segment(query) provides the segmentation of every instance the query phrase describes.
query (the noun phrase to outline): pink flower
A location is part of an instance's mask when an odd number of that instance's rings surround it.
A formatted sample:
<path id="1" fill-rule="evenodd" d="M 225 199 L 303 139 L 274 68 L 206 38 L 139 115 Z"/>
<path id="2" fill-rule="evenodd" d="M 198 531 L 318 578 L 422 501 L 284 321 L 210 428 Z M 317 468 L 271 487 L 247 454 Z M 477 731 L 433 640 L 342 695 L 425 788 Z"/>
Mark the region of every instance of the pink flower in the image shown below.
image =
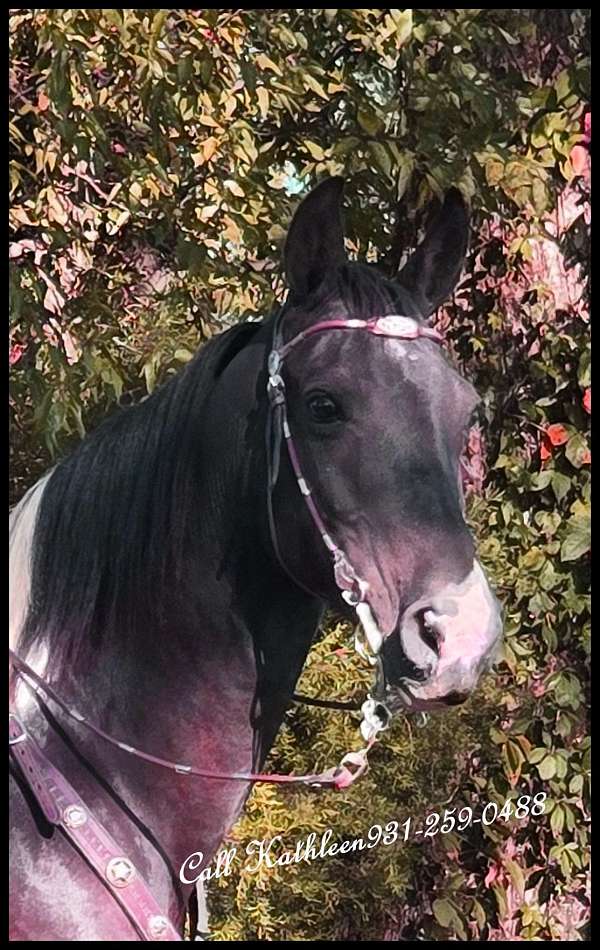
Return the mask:
<path id="1" fill-rule="evenodd" d="M 571 164 L 576 175 L 584 175 L 587 169 L 588 159 L 588 154 L 587 149 L 584 145 L 578 144 L 573 147 L 570 154 L 570 158 Z"/>
<path id="2" fill-rule="evenodd" d="M 25 348 L 22 344 L 16 343 L 11 346 L 9 350 L 9 363 L 11 366 L 16 364 L 21 358 L 25 352 Z"/>
<path id="3" fill-rule="evenodd" d="M 488 887 L 493 884 L 499 875 L 500 869 L 497 863 L 492 863 L 489 868 L 484 881 L 484 886 Z"/>

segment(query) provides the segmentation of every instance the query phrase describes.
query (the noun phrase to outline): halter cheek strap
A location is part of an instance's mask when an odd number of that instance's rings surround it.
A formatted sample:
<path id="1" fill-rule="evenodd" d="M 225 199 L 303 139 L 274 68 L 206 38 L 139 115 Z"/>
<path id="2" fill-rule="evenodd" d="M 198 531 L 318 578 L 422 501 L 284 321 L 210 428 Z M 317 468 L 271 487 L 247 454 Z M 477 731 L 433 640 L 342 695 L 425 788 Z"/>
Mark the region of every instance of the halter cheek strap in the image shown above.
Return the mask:
<path id="1" fill-rule="evenodd" d="M 383 637 L 368 602 L 369 585 L 357 572 L 342 549 L 333 540 L 326 527 L 301 468 L 299 457 L 288 420 L 285 384 L 281 372 L 284 361 L 292 350 L 305 340 L 317 333 L 338 330 L 361 330 L 377 336 L 408 340 L 423 338 L 441 343 L 444 339 L 435 329 L 419 324 L 414 318 L 398 315 L 389 315 L 369 320 L 353 319 L 337 319 L 322 321 L 309 327 L 284 344 L 281 338 L 282 311 L 276 320 L 273 342 L 267 365 L 268 375 L 267 390 L 271 407 L 269 427 L 270 433 L 268 502 L 271 537 L 279 562 L 296 583 L 308 590 L 285 566 L 281 558 L 272 508 L 271 492 L 276 482 L 279 469 L 281 433 L 285 440 L 287 451 L 296 481 L 311 518 L 332 558 L 334 578 L 343 599 L 355 608 L 371 657 L 357 636 L 355 640 L 356 650 L 374 665 L 383 641 Z"/>

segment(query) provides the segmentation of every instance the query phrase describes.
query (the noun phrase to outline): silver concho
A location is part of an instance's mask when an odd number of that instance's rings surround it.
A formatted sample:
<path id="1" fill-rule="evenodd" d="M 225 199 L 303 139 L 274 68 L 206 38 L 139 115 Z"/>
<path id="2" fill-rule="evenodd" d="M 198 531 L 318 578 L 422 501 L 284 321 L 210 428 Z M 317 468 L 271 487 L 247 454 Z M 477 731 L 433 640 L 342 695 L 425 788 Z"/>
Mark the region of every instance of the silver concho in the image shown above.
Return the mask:
<path id="1" fill-rule="evenodd" d="M 416 339 L 419 335 L 419 324 L 412 318 L 399 315 L 390 315 L 384 317 L 378 318 L 375 323 L 375 332 L 383 335 L 407 339 Z"/>
<path id="2" fill-rule="evenodd" d="M 76 828 L 81 826 L 87 822 L 88 818 L 87 814 L 84 808 L 78 805 L 70 805 L 65 808 L 62 815 L 63 820 L 66 825 L 71 828 Z"/>
<path id="3" fill-rule="evenodd" d="M 106 867 L 105 874 L 108 881 L 114 886 L 118 888 L 123 888 L 129 885 L 134 879 L 136 872 L 133 864 L 127 857 L 121 856 L 110 859 Z"/>
<path id="4" fill-rule="evenodd" d="M 168 920 L 164 916 L 158 915 L 152 915 L 148 921 L 148 932 L 150 937 L 154 939 L 160 939 L 165 936 L 168 930 L 169 924 Z"/>

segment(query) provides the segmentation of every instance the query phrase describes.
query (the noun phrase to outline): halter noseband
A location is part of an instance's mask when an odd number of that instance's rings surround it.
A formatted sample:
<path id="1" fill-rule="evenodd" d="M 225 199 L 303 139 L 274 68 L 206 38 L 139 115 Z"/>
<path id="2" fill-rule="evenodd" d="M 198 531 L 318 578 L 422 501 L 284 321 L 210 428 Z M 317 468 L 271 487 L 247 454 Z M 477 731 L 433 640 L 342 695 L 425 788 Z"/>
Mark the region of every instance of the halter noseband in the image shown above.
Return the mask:
<path id="1" fill-rule="evenodd" d="M 283 310 L 275 320 L 272 348 L 267 363 L 268 377 L 267 388 L 273 419 L 269 419 L 269 430 L 275 439 L 274 455 L 268 455 L 269 473 L 268 502 L 271 537 L 278 560 L 288 575 L 309 593 L 308 589 L 294 577 L 281 559 L 272 509 L 271 494 L 277 479 L 281 432 L 285 439 L 288 454 L 295 478 L 312 520 L 333 560 L 333 569 L 335 581 L 345 602 L 354 608 L 372 656 L 370 658 L 357 636 L 355 642 L 356 650 L 374 666 L 377 662 L 377 656 L 384 640 L 367 599 L 369 585 L 357 572 L 343 551 L 334 541 L 326 528 L 309 486 L 302 473 L 298 454 L 288 421 L 285 384 L 280 372 L 285 359 L 293 349 L 306 339 L 317 333 L 332 330 L 360 330 L 379 336 L 407 340 L 423 338 L 442 343 L 444 338 L 433 328 L 421 325 L 414 318 L 398 315 L 391 315 L 369 319 L 334 319 L 319 322 L 300 332 L 287 343 L 283 344 L 281 328 Z"/>

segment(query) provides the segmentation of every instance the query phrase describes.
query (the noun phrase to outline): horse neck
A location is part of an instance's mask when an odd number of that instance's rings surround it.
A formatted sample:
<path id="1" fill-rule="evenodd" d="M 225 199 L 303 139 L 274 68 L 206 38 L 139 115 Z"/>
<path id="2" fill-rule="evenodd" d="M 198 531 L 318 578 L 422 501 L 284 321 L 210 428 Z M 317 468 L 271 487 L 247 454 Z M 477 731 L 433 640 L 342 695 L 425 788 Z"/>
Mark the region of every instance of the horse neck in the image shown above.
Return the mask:
<path id="1" fill-rule="evenodd" d="M 198 514 L 197 530 L 183 582 L 189 585 L 185 612 L 156 619 L 155 628 L 138 632 L 145 649 L 132 649 L 114 640 L 99 649 L 92 664 L 62 670 L 54 685 L 103 728 L 125 743 L 173 761 L 226 772 L 255 770 L 262 765 L 283 718 L 320 616 L 321 606 L 285 579 L 265 544 L 265 485 L 262 416 L 256 404 L 256 356 L 240 353 L 217 389 L 208 417 L 211 422 L 199 440 L 208 462 L 198 474 L 207 503 Z M 176 869 L 188 854 L 201 849 L 207 861 L 237 816 L 250 786 L 182 777 L 109 748 L 77 729 L 77 746 L 160 841 Z M 54 753 L 71 773 L 76 766 L 57 736 L 49 738 Z M 122 825 L 122 815 L 112 814 Z"/>

